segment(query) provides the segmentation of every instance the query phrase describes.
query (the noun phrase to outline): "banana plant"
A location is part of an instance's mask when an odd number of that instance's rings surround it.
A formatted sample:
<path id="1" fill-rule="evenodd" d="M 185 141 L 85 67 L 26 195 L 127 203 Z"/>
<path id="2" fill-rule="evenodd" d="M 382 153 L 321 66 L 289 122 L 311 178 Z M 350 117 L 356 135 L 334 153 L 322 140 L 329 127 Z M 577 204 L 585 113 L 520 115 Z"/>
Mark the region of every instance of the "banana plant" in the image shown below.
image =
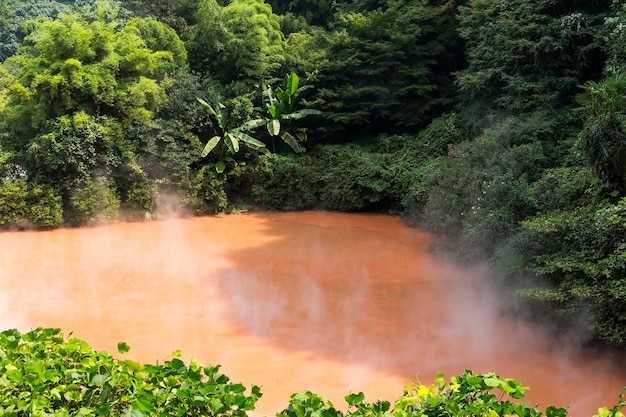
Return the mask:
<path id="1" fill-rule="evenodd" d="M 201 156 L 205 157 L 213 152 L 217 158 L 217 162 L 211 163 L 214 167 L 217 173 L 222 173 L 226 170 L 227 163 L 237 163 L 233 157 L 240 150 L 240 143 L 258 152 L 267 152 L 265 144 L 244 132 L 250 130 L 263 125 L 263 124 L 256 120 L 248 122 L 238 127 L 230 129 L 228 125 L 229 119 L 227 108 L 214 96 L 215 107 L 199 97 L 198 101 L 206 111 L 209 117 L 209 123 L 215 133 L 213 137 L 209 139 L 202 151 Z"/>
<path id="2" fill-rule="evenodd" d="M 263 93 L 267 112 L 266 117 L 253 121 L 260 125 L 265 125 L 272 141 L 272 149 L 275 153 L 275 138 L 279 137 L 297 153 L 305 152 L 305 147 L 301 144 L 307 140 L 306 128 L 298 127 L 289 124 L 289 121 L 303 118 L 310 115 L 316 115 L 322 113 L 318 110 L 312 109 L 297 109 L 301 96 L 303 91 L 313 88 L 313 85 L 307 85 L 299 86 L 299 77 L 293 72 L 285 76 L 284 88 L 277 88 L 275 90 L 269 85 L 264 88 Z"/>

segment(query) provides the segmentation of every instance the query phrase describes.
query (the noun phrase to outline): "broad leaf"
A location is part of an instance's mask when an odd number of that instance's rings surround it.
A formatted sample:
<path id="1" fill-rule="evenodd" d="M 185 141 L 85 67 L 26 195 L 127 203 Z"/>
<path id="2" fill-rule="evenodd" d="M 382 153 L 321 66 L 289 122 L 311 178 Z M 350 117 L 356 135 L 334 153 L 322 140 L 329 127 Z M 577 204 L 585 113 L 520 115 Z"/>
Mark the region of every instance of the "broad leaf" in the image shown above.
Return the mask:
<path id="1" fill-rule="evenodd" d="M 299 78 L 294 72 L 290 72 L 292 73 L 285 77 L 285 91 L 289 96 L 293 96 L 296 92 L 298 89 L 299 82 Z"/>
<path id="2" fill-rule="evenodd" d="M 215 111 L 211 105 L 204 100 L 200 98 L 197 98 L 198 102 L 203 106 L 209 115 L 213 116 L 218 122 L 219 124 L 221 121 L 221 115 L 220 115 Z"/>
<path id="3" fill-rule="evenodd" d="M 316 115 L 321 114 L 321 111 L 314 109 L 301 109 L 288 114 L 286 114 L 282 115 L 283 119 L 289 119 L 294 120 L 303 118 L 310 115 Z"/>
<path id="4" fill-rule="evenodd" d="M 260 141 L 247 134 L 246 133 L 237 131 L 238 132 L 232 132 L 231 134 L 236 137 L 243 142 L 249 147 L 258 151 L 264 148 L 265 148 L 265 144 L 264 144 Z"/>
<path id="5" fill-rule="evenodd" d="M 273 105 L 267 107 L 268 111 L 272 118 L 273 119 L 278 119 L 281 117 L 281 113 L 279 108 L 277 106 Z"/>
<path id="6" fill-rule="evenodd" d="M 265 125 L 268 123 L 268 119 L 263 118 L 261 119 L 255 119 L 247 122 L 243 125 L 241 127 L 237 128 L 237 130 L 244 131 L 251 130 Z"/>
<path id="7" fill-rule="evenodd" d="M 215 168 L 217 173 L 223 173 L 226 167 L 226 165 L 224 161 L 222 159 L 215 164 Z"/>
<path id="8" fill-rule="evenodd" d="M 283 132 L 281 136 L 284 142 L 288 144 L 296 153 L 302 153 L 306 152 L 306 150 L 292 135 L 287 132 Z"/>
<path id="9" fill-rule="evenodd" d="M 220 136 L 215 136 L 209 140 L 205 146 L 201 154 L 202 158 L 208 155 L 218 144 L 220 142 L 221 138 Z"/>
<path id="10" fill-rule="evenodd" d="M 280 121 L 276 119 L 271 119 L 267 125 L 267 127 L 268 133 L 272 136 L 277 136 L 280 132 L 281 128 Z"/>
<path id="11" fill-rule="evenodd" d="M 349 404 L 347 405 L 353 406 L 357 404 L 362 402 L 364 400 L 365 396 L 363 392 L 360 392 L 356 394 L 350 394 L 344 397 L 345 401 Z"/>
<path id="12" fill-rule="evenodd" d="M 117 345 L 118 352 L 122 354 L 126 353 L 130 350 L 130 346 L 125 342 L 119 342 Z"/>
<path id="13" fill-rule="evenodd" d="M 227 133 L 224 139 L 227 146 L 231 153 L 236 154 L 239 150 L 239 140 L 237 136 L 235 136 L 236 134 L 230 132 L 228 133 Z"/>

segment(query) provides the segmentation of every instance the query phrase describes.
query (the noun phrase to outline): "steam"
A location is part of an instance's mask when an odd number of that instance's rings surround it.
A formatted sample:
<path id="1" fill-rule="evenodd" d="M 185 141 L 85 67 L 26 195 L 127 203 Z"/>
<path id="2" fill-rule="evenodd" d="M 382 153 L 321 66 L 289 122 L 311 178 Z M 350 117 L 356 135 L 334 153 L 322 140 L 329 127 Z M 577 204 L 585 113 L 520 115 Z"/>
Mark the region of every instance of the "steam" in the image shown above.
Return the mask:
<path id="1" fill-rule="evenodd" d="M 291 393 L 307 389 L 329 397 L 338 407 L 347 393 L 363 391 L 370 402 L 381 397 L 392 401 L 414 378 L 429 384 L 438 371 L 451 376 L 469 369 L 512 377 L 531 387 L 529 402 L 560 406 L 571 405 L 573 417 L 592 415 L 599 406 L 610 405 L 626 382 L 624 361 L 600 352 L 583 352 L 549 336 L 543 329 L 505 315 L 489 276 L 482 268 L 461 269 L 428 256 L 429 235 L 402 225 L 399 219 L 386 216 L 350 215 L 323 213 L 286 213 L 220 216 L 119 224 L 85 229 L 62 229 L 51 232 L 25 232 L 0 235 L 3 252 L 0 262 L 0 316 L 5 327 L 58 327 L 88 341 L 97 348 L 115 352 L 117 341 L 128 341 L 133 359 L 146 362 L 165 359 L 175 349 L 206 364 L 221 364 L 225 373 L 234 380 L 264 386 L 259 408 L 266 416 L 285 407 Z M 160 207 L 176 207 L 176 201 Z"/>

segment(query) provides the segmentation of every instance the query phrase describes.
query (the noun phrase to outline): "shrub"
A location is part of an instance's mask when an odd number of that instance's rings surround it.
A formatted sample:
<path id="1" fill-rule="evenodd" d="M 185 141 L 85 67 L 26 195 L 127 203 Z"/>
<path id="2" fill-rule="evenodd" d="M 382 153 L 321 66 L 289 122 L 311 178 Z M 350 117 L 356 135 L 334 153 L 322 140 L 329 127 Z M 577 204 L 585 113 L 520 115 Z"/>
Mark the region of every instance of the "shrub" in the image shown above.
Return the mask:
<path id="1" fill-rule="evenodd" d="M 254 183 L 252 187 L 252 196 L 255 202 L 262 204 L 270 210 L 300 210 L 316 208 L 318 201 L 318 180 L 313 175 L 312 165 L 313 161 L 309 155 L 297 156 L 267 155 L 269 156 L 260 156 L 254 170 Z"/>
<path id="2" fill-rule="evenodd" d="M 224 188 L 226 180 L 225 176 L 215 172 L 215 169 L 207 165 L 198 170 L 193 176 L 191 181 L 192 187 L 190 190 L 189 197 L 193 206 L 194 210 L 197 214 L 213 214 L 221 212 L 227 209 L 228 205 L 228 198 Z"/>
<path id="3" fill-rule="evenodd" d="M 623 275 L 626 268 L 626 197 L 615 204 L 590 205 L 563 212 L 541 215 L 522 222 L 522 229 L 508 245 L 526 256 L 525 269 L 537 275 L 536 287 L 526 287 L 519 293 L 530 301 L 548 306 L 552 310 L 571 319 L 588 316 L 587 320 L 575 324 L 586 327 L 591 335 L 611 343 L 626 346 L 626 280 Z"/>
<path id="4" fill-rule="evenodd" d="M 289 407 L 279 413 L 276 417 L 313 417 L 317 416 L 332 417 L 397 417 L 484 416 L 488 417 L 511 416 L 541 417 L 542 413 L 540 409 L 518 401 L 524 397 L 524 391 L 529 389 L 513 378 L 502 378 L 493 373 L 479 374 L 466 370 L 463 374 L 452 378 L 446 383 L 442 374 L 437 375 L 435 383 L 429 386 L 417 382 L 405 388 L 402 396 L 392 404 L 388 401 L 378 400 L 373 403 L 365 402 L 363 393 L 349 394 L 345 398 L 350 410 L 346 413 L 335 408 L 331 402 L 319 395 L 308 392 L 292 394 Z M 566 417 L 567 409 L 550 406 L 546 408 L 546 417 Z"/>
<path id="5" fill-rule="evenodd" d="M 70 219 L 73 224 L 95 224 L 106 223 L 118 220 L 119 216 L 120 200 L 111 181 L 103 177 L 96 177 L 98 178 L 88 180 L 84 186 L 74 189 L 70 199 Z"/>
<path id="6" fill-rule="evenodd" d="M 43 185 L 30 185 L 24 180 L 17 180 L 13 181 L 3 180 L 0 183 L 0 227 L 5 228 L 17 228 L 38 227 L 43 228 L 59 226 L 63 221 L 63 215 L 61 197 L 55 195 L 51 187 Z"/>
<path id="7" fill-rule="evenodd" d="M 13 329 L 0 333 L 0 399 L 0 409 L 3 415 L 38 416 L 52 415 L 65 417 L 74 416 L 94 417 L 115 415 L 134 416 L 179 416 L 246 417 L 246 411 L 252 410 L 261 393 L 259 387 L 253 385 L 249 394 L 243 385 L 232 383 L 227 376 L 219 373 L 219 366 L 203 366 L 193 359 L 188 365 L 176 357 L 157 365 L 143 364 L 130 360 L 116 359 L 106 352 L 96 352 L 85 342 L 77 338 L 65 337 L 59 329 L 39 328 L 23 334 Z M 123 354 L 130 349 L 125 343 L 118 343 L 118 351 Z"/>

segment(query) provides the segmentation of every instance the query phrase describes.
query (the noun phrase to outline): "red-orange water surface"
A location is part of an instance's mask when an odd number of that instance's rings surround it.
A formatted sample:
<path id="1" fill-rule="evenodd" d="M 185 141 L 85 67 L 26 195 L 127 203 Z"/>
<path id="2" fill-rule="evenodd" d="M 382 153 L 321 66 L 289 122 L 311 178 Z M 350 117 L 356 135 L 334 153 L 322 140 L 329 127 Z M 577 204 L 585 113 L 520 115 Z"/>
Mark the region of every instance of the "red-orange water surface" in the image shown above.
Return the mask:
<path id="1" fill-rule="evenodd" d="M 379 398 L 394 400 L 414 378 L 429 384 L 439 370 L 449 376 L 471 369 L 514 378 L 531 387 L 527 397 L 531 404 L 569 406 L 572 417 L 592 416 L 600 406 L 613 406 L 626 380 L 626 364 L 624 358 L 570 348 L 545 336 L 541 329 L 498 313 L 489 284 L 480 271 L 456 269 L 432 258 L 427 251 L 433 241 L 429 235 L 403 225 L 399 218 L 379 215 L 356 215 L 313 212 L 269 214 L 243 214 L 141 223 L 126 223 L 94 228 L 0 234 L 0 328 L 60 327 L 100 349 L 116 352 L 117 341 L 127 341 L 132 349 L 126 356 L 149 364 L 166 358 L 176 348 L 206 364 L 222 364 L 222 369 L 233 381 L 261 385 L 264 395 L 257 405 L 258 414 L 271 415 L 285 407 L 291 393 L 307 389 L 326 396 L 343 409 L 343 395 L 364 390 L 369 401 Z"/>

